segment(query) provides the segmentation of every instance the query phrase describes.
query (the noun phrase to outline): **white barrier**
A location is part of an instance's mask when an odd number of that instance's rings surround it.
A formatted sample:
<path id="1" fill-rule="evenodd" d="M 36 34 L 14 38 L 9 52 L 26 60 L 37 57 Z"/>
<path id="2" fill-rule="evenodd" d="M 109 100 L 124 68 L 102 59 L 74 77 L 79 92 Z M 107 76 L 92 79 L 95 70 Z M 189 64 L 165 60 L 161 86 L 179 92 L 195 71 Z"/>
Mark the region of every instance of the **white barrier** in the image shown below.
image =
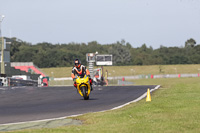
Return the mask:
<path id="1" fill-rule="evenodd" d="M 143 75 L 129 76 L 120 76 L 112 77 L 108 77 L 109 80 L 113 80 L 114 79 L 119 80 L 119 79 L 121 80 L 122 78 L 129 79 L 146 79 L 153 78 L 151 79 L 156 78 L 173 78 L 188 77 L 199 77 L 199 74 L 164 74 L 166 75 L 162 74 L 164 75 Z M 72 80 L 72 79 L 71 77 L 67 77 L 65 78 L 54 78 L 55 81 L 64 80 Z"/>

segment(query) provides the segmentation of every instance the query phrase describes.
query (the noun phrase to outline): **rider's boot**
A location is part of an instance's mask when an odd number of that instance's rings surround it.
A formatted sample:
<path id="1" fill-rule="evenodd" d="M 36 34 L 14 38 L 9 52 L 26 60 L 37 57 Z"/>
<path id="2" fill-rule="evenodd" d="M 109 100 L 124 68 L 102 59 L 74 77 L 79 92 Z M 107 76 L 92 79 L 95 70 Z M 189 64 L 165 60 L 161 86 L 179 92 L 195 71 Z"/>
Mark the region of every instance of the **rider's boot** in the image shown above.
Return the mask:
<path id="1" fill-rule="evenodd" d="M 92 85 L 93 81 L 90 77 L 90 84 L 91 92 L 93 89 Z"/>

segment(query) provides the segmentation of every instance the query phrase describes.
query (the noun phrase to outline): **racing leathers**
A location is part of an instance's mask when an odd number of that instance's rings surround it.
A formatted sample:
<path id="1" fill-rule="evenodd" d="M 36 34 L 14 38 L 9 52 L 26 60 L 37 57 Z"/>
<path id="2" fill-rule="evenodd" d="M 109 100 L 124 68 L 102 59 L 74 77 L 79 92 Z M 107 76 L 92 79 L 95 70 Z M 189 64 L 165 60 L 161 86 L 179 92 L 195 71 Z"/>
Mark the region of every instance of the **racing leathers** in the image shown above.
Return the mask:
<path id="1" fill-rule="evenodd" d="M 91 85 L 91 90 L 93 90 L 92 85 L 92 79 L 90 77 L 90 73 L 88 69 L 83 65 L 79 65 L 81 66 L 78 68 L 74 66 L 72 69 L 72 71 L 71 76 L 74 82 L 74 87 L 77 88 L 76 79 L 76 75 L 79 76 L 84 76 L 86 74 L 88 77 L 89 75 L 90 87 Z"/>

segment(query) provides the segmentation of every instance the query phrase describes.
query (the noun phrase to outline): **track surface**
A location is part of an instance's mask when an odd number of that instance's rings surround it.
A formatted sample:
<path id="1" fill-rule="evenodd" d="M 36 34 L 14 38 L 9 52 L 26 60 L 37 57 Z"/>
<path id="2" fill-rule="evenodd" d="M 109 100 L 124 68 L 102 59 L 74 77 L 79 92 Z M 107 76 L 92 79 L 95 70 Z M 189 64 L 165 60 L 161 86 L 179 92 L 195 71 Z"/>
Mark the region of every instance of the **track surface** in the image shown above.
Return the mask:
<path id="1" fill-rule="evenodd" d="M 90 100 L 84 100 L 76 91 L 74 87 L 44 87 L 40 88 L 28 87 L 6 88 L 4 90 L 0 89 L 0 124 L 13 123 L 18 122 L 31 121 L 45 119 L 67 116 L 99 111 L 108 110 L 134 100 L 146 93 L 148 88 L 152 89 L 156 86 L 110 86 L 106 87 L 95 87 L 90 96 Z"/>

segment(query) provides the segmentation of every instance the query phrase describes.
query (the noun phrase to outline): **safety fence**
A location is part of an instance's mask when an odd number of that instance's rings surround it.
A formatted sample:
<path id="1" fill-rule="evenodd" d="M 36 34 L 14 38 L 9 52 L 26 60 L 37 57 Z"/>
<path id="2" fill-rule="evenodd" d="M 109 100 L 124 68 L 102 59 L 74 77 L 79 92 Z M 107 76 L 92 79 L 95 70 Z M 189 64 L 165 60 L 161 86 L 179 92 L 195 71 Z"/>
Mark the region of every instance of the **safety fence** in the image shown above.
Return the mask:
<path id="1" fill-rule="evenodd" d="M 38 80 L 26 80 L 13 78 L 7 77 L 0 77 L 0 86 L 38 86 Z"/>
<path id="2" fill-rule="evenodd" d="M 174 78 L 189 77 L 199 77 L 200 75 L 200 74 L 170 74 L 156 75 L 150 74 L 148 75 L 143 75 L 129 76 L 120 76 L 112 77 L 108 77 L 108 79 L 122 79 L 120 80 L 125 79 L 147 79 L 162 78 Z"/>
<path id="3" fill-rule="evenodd" d="M 20 79 L 8 78 L 8 86 L 38 86 L 38 81 L 36 80 L 24 80 Z"/>

